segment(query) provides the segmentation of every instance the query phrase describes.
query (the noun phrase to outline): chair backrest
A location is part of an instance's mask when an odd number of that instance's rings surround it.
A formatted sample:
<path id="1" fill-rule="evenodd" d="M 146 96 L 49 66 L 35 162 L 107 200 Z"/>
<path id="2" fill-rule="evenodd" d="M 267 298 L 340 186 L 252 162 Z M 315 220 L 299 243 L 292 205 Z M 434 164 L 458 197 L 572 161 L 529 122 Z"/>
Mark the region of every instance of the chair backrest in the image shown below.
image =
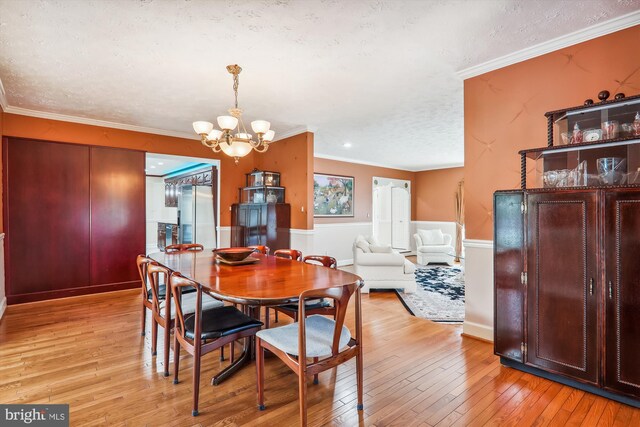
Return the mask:
<path id="1" fill-rule="evenodd" d="M 292 249 L 279 249 L 274 252 L 274 255 L 277 257 L 289 259 L 297 261 L 302 261 L 302 252 L 298 250 Z"/>
<path id="2" fill-rule="evenodd" d="M 254 252 L 259 252 L 265 255 L 269 255 L 270 249 L 268 246 L 262 245 L 254 245 L 252 246 L 248 246 L 248 248 L 254 249 Z"/>
<path id="3" fill-rule="evenodd" d="M 141 281 L 143 297 L 145 301 L 149 299 L 148 289 L 148 284 L 147 269 L 149 263 L 153 262 L 153 260 L 143 255 L 138 255 L 136 258 L 137 267 Z"/>
<path id="4" fill-rule="evenodd" d="M 189 251 L 201 251 L 204 249 L 203 245 L 195 243 L 190 243 L 192 244 L 183 244 L 169 245 L 165 247 L 165 252 Z"/>
<path id="5" fill-rule="evenodd" d="M 160 300 L 159 289 L 159 283 L 165 283 L 165 303 L 170 311 L 170 290 L 168 285 L 168 281 L 171 271 L 165 267 L 153 261 L 147 265 L 147 275 L 152 295 L 153 306 L 153 310 L 159 313 Z"/>
<path id="6" fill-rule="evenodd" d="M 186 287 L 191 287 L 196 289 L 196 295 L 194 335 L 194 345 L 200 341 L 201 331 L 201 319 L 202 313 L 201 309 L 202 305 L 202 289 L 200 285 L 177 272 L 173 272 L 169 278 L 169 285 L 175 306 L 176 319 L 175 326 L 175 333 L 180 334 L 184 339 L 186 330 L 184 315 L 182 310 L 181 301 L 183 290 Z"/>
<path id="7" fill-rule="evenodd" d="M 335 258 L 328 256 L 314 255 L 304 256 L 303 261 L 305 263 L 319 265 L 330 268 L 337 269 L 337 261 Z"/>
<path id="8" fill-rule="evenodd" d="M 314 289 L 305 291 L 300 294 L 299 303 L 299 350 L 301 355 L 306 354 L 306 341 L 303 337 L 305 336 L 305 325 L 306 317 L 304 301 L 311 299 L 326 298 L 333 299 L 333 305 L 336 311 L 335 318 L 335 325 L 332 343 L 332 356 L 337 355 L 340 349 L 339 346 L 340 338 L 346 315 L 348 304 L 351 297 L 355 292 L 356 298 L 355 306 L 356 314 L 356 342 L 360 343 L 361 335 L 361 298 L 360 289 L 363 283 L 360 279 L 359 281 L 343 286 L 338 286 L 326 289 Z"/>

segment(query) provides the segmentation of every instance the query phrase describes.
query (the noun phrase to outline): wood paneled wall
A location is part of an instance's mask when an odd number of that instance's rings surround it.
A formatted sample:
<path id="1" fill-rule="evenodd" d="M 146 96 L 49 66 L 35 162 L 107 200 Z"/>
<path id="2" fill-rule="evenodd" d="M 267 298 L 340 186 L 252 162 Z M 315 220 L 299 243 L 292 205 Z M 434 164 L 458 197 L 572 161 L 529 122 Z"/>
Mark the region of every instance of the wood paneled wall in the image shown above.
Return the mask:
<path id="1" fill-rule="evenodd" d="M 3 138 L 4 225 L 7 235 L 6 245 L 7 297 L 10 304 L 103 291 L 121 289 L 138 286 L 134 257 L 145 250 L 145 207 L 144 152 L 129 150 L 14 138 Z"/>

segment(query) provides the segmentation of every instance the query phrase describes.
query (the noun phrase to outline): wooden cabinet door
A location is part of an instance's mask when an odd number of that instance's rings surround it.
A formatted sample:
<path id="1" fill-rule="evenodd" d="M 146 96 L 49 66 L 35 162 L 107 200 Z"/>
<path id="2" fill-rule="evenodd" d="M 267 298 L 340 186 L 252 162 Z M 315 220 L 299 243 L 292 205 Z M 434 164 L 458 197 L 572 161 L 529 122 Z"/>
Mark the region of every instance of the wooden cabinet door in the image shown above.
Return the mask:
<path id="1" fill-rule="evenodd" d="M 91 231 L 91 258 L 90 273 L 92 286 L 132 282 L 134 284 L 140 281 L 134 260 L 137 255 L 145 252 L 145 177 L 144 173 L 145 157 L 144 152 L 120 149 L 97 147 L 91 147 L 90 171 Z"/>
<path id="2" fill-rule="evenodd" d="M 495 354 L 520 362 L 524 362 L 521 347 L 524 342 L 524 287 L 521 281 L 524 270 L 524 214 L 521 209 L 524 198 L 523 192 L 497 192 L 494 196 L 494 309 L 495 316 L 494 323 L 494 348 Z"/>
<path id="3" fill-rule="evenodd" d="M 527 300 L 526 362 L 539 368 L 573 377 L 594 384 L 598 384 L 598 330 L 597 325 L 598 287 L 598 218 L 598 191 L 554 192 L 550 193 L 528 193 L 527 198 L 527 273 L 528 277 Z"/>
<path id="4" fill-rule="evenodd" d="M 65 290 L 87 286 L 89 282 L 90 205 L 89 200 L 89 148 L 85 146 L 41 141 L 5 138 L 3 154 L 5 215 L 4 222 L 6 233 L 6 273 L 8 303 L 13 304 L 66 295 Z"/>
<path id="5" fill-rule="evenodd" d="M 605 387 L 631 395 L 640 396 L 640 264 L 637 257 L 640 253 L 640 191 L 625 190 L 617 191 L 606 191 L 605 234 L 605 339 Z"/>

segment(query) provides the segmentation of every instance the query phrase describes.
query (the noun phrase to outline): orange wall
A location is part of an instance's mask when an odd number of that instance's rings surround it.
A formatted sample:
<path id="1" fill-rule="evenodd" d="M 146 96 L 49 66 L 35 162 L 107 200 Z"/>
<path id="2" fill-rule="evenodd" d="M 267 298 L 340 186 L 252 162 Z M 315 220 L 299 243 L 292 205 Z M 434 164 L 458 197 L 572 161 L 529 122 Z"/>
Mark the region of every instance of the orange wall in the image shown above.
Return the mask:
<path id="1" fill-rule="evenodd" d="M 2 127 L 4 136 L 10 136 L 62 142 L 132 149 L 156 153 L 197 157 L 220 159 L 221 192 L 220 196 L 221 202 L 221 226 L 230 226 L 230 215 L 229 206 L 238 200 L 238 188 L 245 185 L 245 173 L 252 171 L 254 164 L 253 153 L 241 159 L 239 165 L 235 165 L 233 159 L 223 154 L 216 154 L 202 145 L 199 141 L 96 126 L 3 113 Z"/>
<path id="2" fill-rule="evenodd" d="M 372 198 L 372 179 L 374 176 L 407 180 L 411 181 L 412 191 L 412 218 L 415 218 L 415 205 L 414 201 L 415 195 L 415 173 L 408 171 L 365 165 L 319 158 L 314 158 L 314 172 L 319 173 L 352 176 L 355 178 L 354 185 L 354 192 L 355 196 L 354 205 L 354 217 L 324 218 L 315 218 L 315 223 L 358 222 L 371 222 Z M 311 189 L 313 185 L 311 181 Z"/>
<path id="3" fill-rule="evenodd" d="M 413 203 L 415 207 L 415 215 L 414 219 L 418 221 L 455 221 L 455 195 L 458 183 L 464 178 L 464 167 L 452 168 L 417 172 L 415 175 L 415 195 Z"/>
<path id="4" fill-rule="evenodd" d="M 618 92 L 623 92 L 628 96 L 640 93 L 640 63 L 636 54 L 640 40 L 640 25 L 478 76 L 464 81 L 465 191 L 466 236 L 471 239 L 493 240 L 492 194 L 495 190 L 520 188 L 520 159 L 517 153 L 521 149 L 546 146 L 547 134 L 545 112 L 582 104 L 587 97 L 597 101 L 597 93 L 605 89 L 613 95 Z"/>
<path id="5" fill-rule="evenodd" d="M 310 131 L 280 140 L 271 145 L 266 153 L 254 155 L 255 167 L 262 170 L 281 172 L 281 185 L 285 187 L 285 201 L 291 205 L 291 227 L 295 229 L 313 229 L 313 211 L 308 208 L 312 207 L 313 167 L 314 136 Z"/>

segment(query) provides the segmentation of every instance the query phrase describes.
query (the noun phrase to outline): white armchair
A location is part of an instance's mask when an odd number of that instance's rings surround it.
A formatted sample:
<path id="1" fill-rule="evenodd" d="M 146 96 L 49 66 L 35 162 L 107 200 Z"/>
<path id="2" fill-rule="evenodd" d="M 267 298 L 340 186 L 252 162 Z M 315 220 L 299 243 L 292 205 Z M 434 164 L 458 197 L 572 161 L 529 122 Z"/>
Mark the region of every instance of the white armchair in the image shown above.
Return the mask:
<path id="1" fill-rule="evenodd" d="M 354 242 L 353 247 L 353 254 L 355 273 L 361 277 L 364 281 L 363 293 L 368 293 L 371 288 L 376 289 L 380 288 L 389 289 L 404 289 L 405 294 L 415 292 L 416 287 L 415 274 L 415 265 L 409 261 L 401 254 L 394 250 L 389 246 L 381 246 L 371 237 L 366 238 L 362 236 L 358 236 Z"/>
<path id="2" fill-rule="evenodd" d="M 414 237 L 416 244 L 417 263 L 421 265 L 426 265 L 431 262 L 438 263 L 444 263 L 451 265 L 454 258 L 450 255 L 455 252 L 452 243 L 452 236 L 449 234 L 445 234 L 438 228 L 433 230 L 418 230 Z"/>

